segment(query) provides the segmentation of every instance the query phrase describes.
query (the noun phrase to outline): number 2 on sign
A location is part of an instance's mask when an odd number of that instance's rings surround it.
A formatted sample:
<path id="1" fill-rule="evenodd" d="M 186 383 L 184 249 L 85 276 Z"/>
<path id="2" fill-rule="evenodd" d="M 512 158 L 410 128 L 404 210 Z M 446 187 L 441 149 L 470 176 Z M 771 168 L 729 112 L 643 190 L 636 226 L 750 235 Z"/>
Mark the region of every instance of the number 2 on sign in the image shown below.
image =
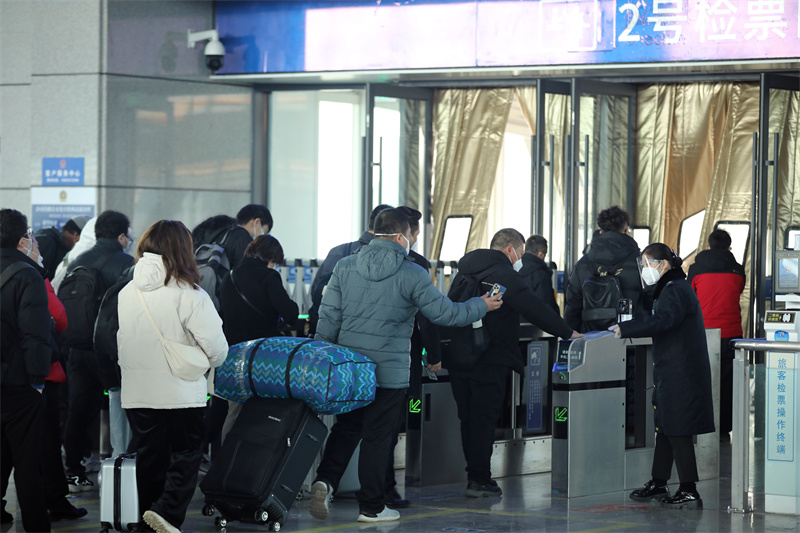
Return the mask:
<path id="1" fill-rule="evenodd" d="M 631 35 L 632 31 L 639 19 L 639 9 L 637 5 L 630 3 L 626 3 L 619 7 L 619 12 L 623 13 L 626 11 L 632 11 L 631 19 L 625 29 L 620 35 L 618 40 L 622 42 L 640 42 L 640 35 Z"/>

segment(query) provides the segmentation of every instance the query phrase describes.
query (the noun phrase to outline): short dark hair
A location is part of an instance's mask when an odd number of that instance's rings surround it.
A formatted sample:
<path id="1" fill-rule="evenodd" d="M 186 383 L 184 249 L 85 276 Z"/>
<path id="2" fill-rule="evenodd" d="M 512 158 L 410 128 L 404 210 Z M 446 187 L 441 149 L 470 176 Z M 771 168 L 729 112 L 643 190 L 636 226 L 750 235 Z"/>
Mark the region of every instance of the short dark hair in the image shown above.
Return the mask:
<path id="1" fill-rule="evenodd" d="M 504 250 L 510 243 L 515 249 L 525 242 L 524 236 L 518 231 L 512 228 L 504 228 L 495 233 L 491 241 L 490 248 L 494 250 Z"/>
<path id="2" fill-rule="evenodd" d="M 672 268 L 677 268 L 682 265 L 683 261 L 673 250 L 663 243 L 651 243 L 642 251 L 642 255 L 647 255 L 653 259 L 660 260 L 668 260 Z"/>
<path id="3" fill-rule="evenodd" d="M 407 216 L 412 233 L 419 229 L 420 224 L 420 220 L 422 216 L 421 212 L 413 208 L 406 206 L 401 206 L 397 208 L 401 211 Z"/>
<path id="4" fill-rule="evenodd" d="M 262 225 L 267 225 L 269 228 L 268 233 L 273 227 L 273 219 L 270 212 L 266 206 L 258 204 L 249 204 L 240 209 L 236 216 L 237 224 L 242 225 L 258 217 Z"/>
<path id="5" fill-rule="evenodd" d="M 375 221 L 374 227 L 375 235 L 386 235 L 403 234 L 410 229 L 410 224 L 407 216 L 400 209 L 394 208 L 385 209 L 379 213 Z"/>
<path id="6" fill-rule="evenodd" d="M 98 216 L 95 225 L 95 235 L 97 239 L 104 238 L 116 239 L 121 234 L 128 235 L 130 227 L 130 222 L 127 216 L 119 212 L 111 210 L 106 210 Z"/>
<path id="7" fill-rule="evenodd" d="M 543 236 L 537 235 L 532 235 L 525 241 L 525 252 L 535 254 L 542 252 L 546 253 L 548 249 L 548 242 Z"/>
<path id="8" fill-rule="evenodd" d="M 71 233 L 77 233 L 79 236 L 82 230 L 72 219 L 71 219 L 66 222 L 62 228 L 62 232 L 65 231 Z"/>
<path id="9" fill-rule="evenodd" d="M 728 250 L 731 246 L 732 240 L 730 234 L 726 231 L 722 229 L 716 229 L 709 235 L 708 240 L 708 244 L 711 249 L 717 249 Z"/>
<path id="10" fill-rule="evenodd" d="M 374 231 L 376 218 L 383 210 L 390 209 L 394 208 L 390 205 L 384 204 L 380 204 L 373 209 L 370 215 L 368 223 L 368 231 Z"/>
<path id="11" fill-rule="evenodd" d="M 597 217 L 597 224 L 600 229 L 605 232 L 612 231 L 619 233 L 623 233 L 626 228 L 630 226 L 630 217 L 628 213 L 618 206 L 613 206 L 601 211 Z"/>
<path id="12" fill-rule="evenodd" d="M 244 253 L 244 257 L 249 257 L 258 259 L 265 263 L 272 261 L 282 265 L 284 261 L 284 255 L 282 247 L 277 239 L 270 235 L 261 235 L 252 241 L 247 247 Z"/>
<path id="13" fill-rule="evenodd" d="M 7 208 L 0 210 L 0 248 L 7 249 L 16 249 L 19 243 L 20 238 L 24 237 L 27 233 L 28 224 L 27 217 L 20 212 L 14 209 Z"/>

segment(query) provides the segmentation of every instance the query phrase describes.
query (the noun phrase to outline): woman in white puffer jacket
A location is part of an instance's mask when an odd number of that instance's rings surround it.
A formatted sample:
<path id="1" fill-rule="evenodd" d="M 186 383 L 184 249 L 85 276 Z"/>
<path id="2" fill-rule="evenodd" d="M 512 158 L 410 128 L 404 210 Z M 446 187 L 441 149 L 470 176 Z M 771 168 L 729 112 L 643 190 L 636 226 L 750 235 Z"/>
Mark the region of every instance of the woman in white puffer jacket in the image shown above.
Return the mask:
<path id="1" fill-rule="evenodd" d="M 137 458 L 136 473 L 140 509 L 147 524 L 159 533 L 172 533 L 179 530 L 195 490 L 202 453 L 207 386 L 205 375 L 190 382 L 175 376 L 170 370 L 159 335 L 148 316 L 148 311 L 165 340 L 196 347 L 208 358 L 209 367 L 217 367 L 225 360 L 228 348 L 220 319 L 209 296 L 198 285 L 200 277 L 194 257 L 190 232 L 180 221 L 160 220 L 145 231 L 138 245 L 133 280 L 120 292 L 118 302 L 119 328 L 117 336 L 122 377 L 121 400 L 130 421 Z M 144 299 L 147 309 L 142 304 L 139 292 Z"/>

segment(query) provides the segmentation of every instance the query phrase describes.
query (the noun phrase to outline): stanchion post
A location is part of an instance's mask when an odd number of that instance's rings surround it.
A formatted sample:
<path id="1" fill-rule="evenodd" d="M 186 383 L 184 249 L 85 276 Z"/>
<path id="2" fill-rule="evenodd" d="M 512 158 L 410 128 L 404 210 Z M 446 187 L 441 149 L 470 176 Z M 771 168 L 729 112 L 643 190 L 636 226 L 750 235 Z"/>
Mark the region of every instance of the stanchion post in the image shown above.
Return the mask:
<path id="1" fill-rule="evenodd" d="M 731 503 L 730 512 L 741 513 L 749 513 L 753 511 L 749 499 L 749 475 L 750 409 L 749 362 L 747 349 L 736 347 L 733 365 L 732 432 L 731 445 L 732 466 L 731 475 Z"/>

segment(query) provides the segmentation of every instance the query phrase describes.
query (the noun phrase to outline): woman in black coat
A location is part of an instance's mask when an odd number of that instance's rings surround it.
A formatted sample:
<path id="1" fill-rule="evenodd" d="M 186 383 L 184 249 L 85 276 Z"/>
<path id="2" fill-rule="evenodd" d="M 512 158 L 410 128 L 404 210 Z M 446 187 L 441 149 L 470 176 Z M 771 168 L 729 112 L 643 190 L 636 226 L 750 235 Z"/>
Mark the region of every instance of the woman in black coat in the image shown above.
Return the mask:
<path id="1" fill-rule="evenodd" d="M 682 260 L 663 243 L 655 243 L 646 247 L 642 253 L 642 279 L 646 285 L 655 285 L 655 301 L 652 315 L 620 323 L 609 328 L 621 337 L 653 337 L 653 400 L 655 427 L 657 432 L 651 479 L 643 487 L 632 492 L 629 497 L 637 501 L 661 500 L 663 508 L 702 508 L 702 501 L 696 489 L 698 476 L 693 441 L 693 435 L 715 432 L 710 368 L 704 324 L 699 302 L 681 267 Z M 670 496 L 667 484 L 672 469 L 673 459 L 678 471 L 680 486 L 674 496 Z"/>
<path id="2" fill-rule="evenodd" d="M 282 247 L 278 241 L 270 235 L 262 235 L 251 242 L 246 249 L 241 263 L 225 276 L 220 287 L 220 301 L 224 332 L 230 346 L 249 340 L 282 335 L 281 326 L 282 321 L 289 325 L 294 325 L 298 317 L 298 307 L 285 290 L 281 276 L 275 268 L 280 266 L 284 259 Z"/>
<path id="3" fill-rule="evenodd" d="M 298 305 L 292 300 L 284 287 L 281 275 L 275 268 L 283 264 L 284 256 L 280 243 L 272 235 L 260 235 L 246 247 L 242 261 L 224 277 L 221 283 L 219 296 L 224 333 L 229 346 L 250 340 L 282 335 L 282 324 L 294 325 L 298 318 Z M 212 401 L 213 414 L 209 412 L 207 439 L 212 443 L 220 430 L 223 441 L 238 416 L 242 405 L 228 400 L 226 410 L 225 403 L 217 404 L 222 398 L 214 397 Z"/>

